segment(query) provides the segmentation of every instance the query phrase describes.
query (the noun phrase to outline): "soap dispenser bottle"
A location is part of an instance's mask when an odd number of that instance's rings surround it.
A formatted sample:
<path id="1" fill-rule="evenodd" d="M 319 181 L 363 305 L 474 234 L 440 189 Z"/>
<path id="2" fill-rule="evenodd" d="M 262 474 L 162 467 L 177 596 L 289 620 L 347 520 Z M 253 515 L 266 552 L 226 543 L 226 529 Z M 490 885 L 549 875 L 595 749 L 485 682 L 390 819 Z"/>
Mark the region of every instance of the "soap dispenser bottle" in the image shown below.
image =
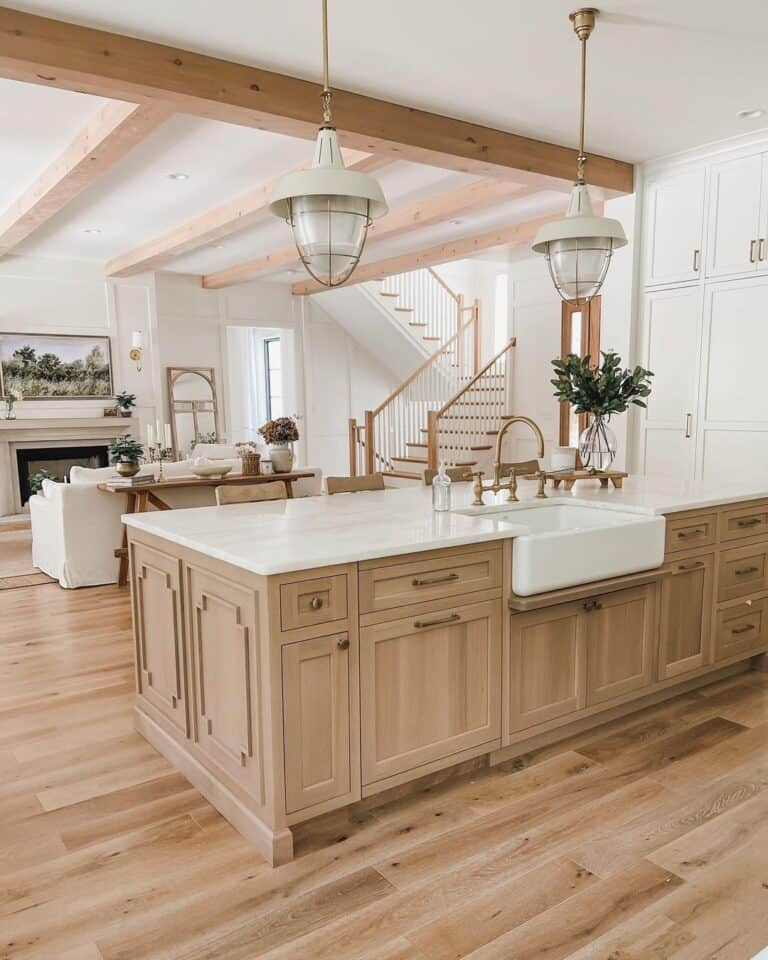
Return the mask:
<path id="1" fill-rule="evenodd" d="M 432 494 L 433 510 L 440 512 L 451 510 L 451 480 L 446 471 L 445 463 L 441 461 L 439 467 L 438 472 L 433 479 L 432 488 Z"/>

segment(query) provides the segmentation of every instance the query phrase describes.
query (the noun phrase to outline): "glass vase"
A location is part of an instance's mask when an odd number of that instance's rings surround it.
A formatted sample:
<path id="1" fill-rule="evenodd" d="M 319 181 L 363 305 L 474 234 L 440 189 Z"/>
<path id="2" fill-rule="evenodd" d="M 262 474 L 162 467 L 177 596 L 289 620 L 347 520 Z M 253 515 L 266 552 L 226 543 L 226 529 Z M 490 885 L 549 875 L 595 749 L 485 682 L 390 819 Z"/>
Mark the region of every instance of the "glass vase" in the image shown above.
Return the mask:
<path id="1" fill-rule="evenodd" d="M 606 471 L 610 469 L 616 455 L 617 449 L 616 437 L 609 425 L 609 418 L 603 415 L 594 415 L 592 420 L 582 432 L 579 439 L 579 453 L 584 469 L 594 472 Z"/>

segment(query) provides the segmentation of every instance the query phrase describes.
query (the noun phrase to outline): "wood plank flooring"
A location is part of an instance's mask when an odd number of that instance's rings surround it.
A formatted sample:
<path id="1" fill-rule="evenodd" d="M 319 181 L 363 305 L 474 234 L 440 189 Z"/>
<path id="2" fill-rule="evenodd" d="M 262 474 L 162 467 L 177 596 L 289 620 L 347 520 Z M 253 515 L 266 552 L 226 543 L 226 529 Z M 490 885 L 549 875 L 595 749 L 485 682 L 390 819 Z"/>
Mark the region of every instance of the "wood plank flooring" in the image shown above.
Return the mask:
<path id="1" fill-rule="evenodd" d="M 768 944 L 768 674 L 745 673 L 490 770 L 476 770 L 379 805 L 370 800 L 297 829 L 297 860 L 274 871 L 132 728 L 132 659 L 128 594 L 114 586 L 67 592 L 54 585 L 15 588 L 0 594 L 0 960 L 455 960 L 705 960 L 748 960 Z"/>

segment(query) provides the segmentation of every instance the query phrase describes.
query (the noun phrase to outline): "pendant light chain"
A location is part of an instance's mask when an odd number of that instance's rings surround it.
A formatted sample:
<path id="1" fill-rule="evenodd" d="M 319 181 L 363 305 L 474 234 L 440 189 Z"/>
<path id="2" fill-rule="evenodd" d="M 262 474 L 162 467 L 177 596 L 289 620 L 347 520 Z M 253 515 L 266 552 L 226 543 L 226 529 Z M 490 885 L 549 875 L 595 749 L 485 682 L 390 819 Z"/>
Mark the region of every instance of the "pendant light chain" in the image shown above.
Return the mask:
<path id="1" fill-rule="evenodd" d="M 331 125 L 331 99 L 332 95 L 329 82 L 329 60 L 328 37 L 328 5 L 327 0 L 322 0 L 322 22 L 323 44 L 323 90 L 321 95 L 323 118 L 323 123 L 326 127 Z"/>

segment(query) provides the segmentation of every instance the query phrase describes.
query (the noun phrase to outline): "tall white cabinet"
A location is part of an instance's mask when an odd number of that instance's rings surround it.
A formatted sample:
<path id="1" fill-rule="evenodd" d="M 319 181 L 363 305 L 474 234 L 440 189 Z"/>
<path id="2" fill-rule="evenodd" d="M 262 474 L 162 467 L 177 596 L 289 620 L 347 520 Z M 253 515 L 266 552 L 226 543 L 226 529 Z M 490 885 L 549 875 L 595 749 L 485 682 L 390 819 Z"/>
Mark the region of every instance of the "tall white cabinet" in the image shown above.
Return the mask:
<path id="1" fill-rule="evenodd" d="M 644 194 L 638 349 L 638 362 L 655 372 L 648 408 L 635 416 L 632 471 L 652 475 L 713 481 L 768 479 L 768 408 L 763 373 L 768 351 L 768 139 L 655 166 L 648 171 Z"/>

